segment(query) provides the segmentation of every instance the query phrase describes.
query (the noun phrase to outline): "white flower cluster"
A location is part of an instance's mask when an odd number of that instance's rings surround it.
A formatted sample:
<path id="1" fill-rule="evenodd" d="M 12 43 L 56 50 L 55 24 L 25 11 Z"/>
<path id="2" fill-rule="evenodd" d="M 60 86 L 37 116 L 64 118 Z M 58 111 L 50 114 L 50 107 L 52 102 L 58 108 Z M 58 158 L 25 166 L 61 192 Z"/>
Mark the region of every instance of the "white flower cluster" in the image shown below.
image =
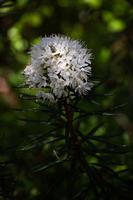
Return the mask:
<path id="1" fill-rule="evenodd" d="M 29 87 L 36 88 L 40 88 L 39 92 L 37 93 L 37 97 L 52 102 L 54 102 L 63 97 L 68 97 L 71 91 L 78 93 L 80 95 L 84 95 L 91 89 L 92 83 L 88 79 L 91 74 L 91 66 L 90 68 L 91 60 L 91 54 L 88 49 L 83 46 L 79 41 L 71 40 L 69 37 L 53 35 L 49 37 L 43 37 L 39 45 L 34 45 L 31 49 L 31 63 L 25 68 L 24 73 L 26 79 L 26 83 Z"/>

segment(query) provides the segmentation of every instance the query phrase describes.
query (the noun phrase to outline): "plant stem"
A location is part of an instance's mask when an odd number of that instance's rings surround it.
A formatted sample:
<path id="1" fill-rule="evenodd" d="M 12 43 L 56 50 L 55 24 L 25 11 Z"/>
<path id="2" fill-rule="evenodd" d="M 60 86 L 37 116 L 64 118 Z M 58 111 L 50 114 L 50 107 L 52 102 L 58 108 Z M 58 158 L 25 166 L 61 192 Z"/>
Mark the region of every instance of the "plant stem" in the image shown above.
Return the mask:
<path id="1" fill-rule="evenodd" d="M 74 131 L 73 120 L 73 111 L 71 106 L 66 102 L 65 101 L 64 106 L 67 122 L 67 129 L 66 133 L 68 138 L 69 144 L 69 150 L 72 161 L 73 164 L 73 160 L 77 162 L 74 163 L 78 162 L 85 171 L 90 181 L 93 186 L 94 191 L 97 196 L 98 194 L 98 193 L 95 180 L 96 177 L 93 175 L 95 175 L 92 170 L 92 169 L 89 165 L 85 158 L 82 148 L 82 145 L 75 130 Z M 72 188 L 71 189 L 72 191 Z"/>

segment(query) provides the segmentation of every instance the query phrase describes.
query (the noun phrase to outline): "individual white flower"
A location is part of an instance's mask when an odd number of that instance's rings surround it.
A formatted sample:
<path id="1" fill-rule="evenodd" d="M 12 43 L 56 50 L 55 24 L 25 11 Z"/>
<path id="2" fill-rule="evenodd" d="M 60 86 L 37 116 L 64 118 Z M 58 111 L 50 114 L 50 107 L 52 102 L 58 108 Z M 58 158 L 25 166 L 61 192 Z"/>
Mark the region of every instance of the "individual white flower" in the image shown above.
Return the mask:
<path id="1" fill-rule="evenodd" d="M 50 93 L 45 93 L 41 91 L 37 93 L 37 97 L 40 99 L 47 100 L 51 102 L 55 102 L 55 100 L 54 96 Z"/>
<path id="2" fill-rule="evenodd" d="M 53 35 L 49 37 L 43 37 L 39 45 L 34 45 L 31 49 L 31 63 L 25 68 L 24 73 L 26 79 L 26 83 L 29 87 L 36 88 L 40 88 L 37 94 L 37 97 L 52 102 L 56 101 L 61 98 L 66 98 L 69 96 L 70 90 L 79 94 L 80 95 L 86 95 L 89 90 L 90 90 L 92 86 L 92 82 L 88 79 L 91 74 L 91 66 L 90 68 L 91 60 L 91 54 L 89 50 L 81 43 L 79 41 L 73 40 L 68 37 L 62 36 Z"/>

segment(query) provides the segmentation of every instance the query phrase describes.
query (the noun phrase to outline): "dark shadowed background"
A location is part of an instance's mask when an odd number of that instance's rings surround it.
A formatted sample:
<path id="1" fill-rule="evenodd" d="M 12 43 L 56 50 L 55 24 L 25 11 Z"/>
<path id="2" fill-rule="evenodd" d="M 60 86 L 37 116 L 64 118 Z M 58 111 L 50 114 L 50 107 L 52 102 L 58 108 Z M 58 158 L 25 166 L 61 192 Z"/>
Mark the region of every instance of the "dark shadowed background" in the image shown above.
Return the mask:
<path id="1" fill-rule="evenodd" d="M 52 147 L 39 145 L 35 149 L 28 146 L 27 150 L 23 150 L 23 146 L 27 145 L 31 136 L 45 132 L 45 128 L 43 124 L 29 124 L 24 122 L 19 119 L 24 117 L 24 113 L 14 110 L 22 108 L 33 108 L 36 103 L 29 101 L 23 101 L 20 97 L 21 91 L 16 87 L 21 84 L 23 80 L 21 73 L 30 60 L 29 52 L 31 45 L 39 42 L 42 36 L 53 34 L 61 34 L 69 36 L 74 39 L 84 41 L 93 54 L 92 67 L 92 79 L 96 81 L 101 81 L 103 85 L 100 90 L 101 93 L 107 92 L 113 95 L 100 99 L 94 99 L 101 103 L 102 107 L 106 108 L 115 105 L 126 104 L 119 109 L 119 116 L 109 118 L 108 125 L 102 127 L 96 135 L 104 134 L 107 131 L 115 134 L 119 133 L 120 135 L 116 140 L 117 143 L 128 144 L 132 152 L 133 145 L 133 2 L 130 0 L 36 0 L 0 0 L 0 200 L 6 199 L 6 196 L 14 196 L 15 199 L 23 200 L 66 199 L 66 182 L 69 181 L 65 170 L 61 167 L 57 167 L 48 171 L 39 173 L 32 173 L 31 170 L 38 162 L 46 163 L 52 160 L 51 152 L 54 151 L 54 144 Z M 133 176 L 132 171 L 133 157 L 131 152 L 129 154 L 123 155 L 122 159 L 125 163 L 123 170 L 128 168 L 129 172 L 125 176 L 128 180 L 130 186 L 133 182 Z M 97 124 L 99 118 L 95 115 L 89 118 L 88 126 L 92 127 Z M 29 110 L 28 117 L 40 116 L 37 112 L 31 113 Z M 82 123 L 83 130 L 89 128 Z M 47 113 L 41 114 L 46 117 Z M 82 180 L 80 183 L 82 189 Z M 113 154 L 110 158 L 113 159 Z M 118 170 L 121 170 L 119 165 Z"/>

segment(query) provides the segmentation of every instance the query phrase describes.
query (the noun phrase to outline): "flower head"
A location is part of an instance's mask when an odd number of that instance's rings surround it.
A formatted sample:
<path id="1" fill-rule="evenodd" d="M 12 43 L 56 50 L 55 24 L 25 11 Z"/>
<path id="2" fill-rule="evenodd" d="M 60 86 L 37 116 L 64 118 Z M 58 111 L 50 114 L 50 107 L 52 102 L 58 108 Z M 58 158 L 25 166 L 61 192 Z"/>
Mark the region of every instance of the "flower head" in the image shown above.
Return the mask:
<path id="1" fill-rule="evenodd" d="M 30 87 L 41 88 L 37 94 L 38 98 L 42 98 L 44 100 L 48 100 L 52 102 L 56 101 L 61 98 L 68 97 L 71 91 L 78 93 L 80 95 L 84 95 L 91 89 L 92 83 L 89 79 L 89 77 L 91 74 L 91 66 L 90 68 L 91 60 L 91 54 L 87 48 L 78 41 L 69 39 L 69 37 L 53 35 L 49 37 L 43 37 L 39 45 L 34 45 L 31 49 L 31 63 L 25 68 L 24 73 L 26 80 L 26 84 Z"/>

